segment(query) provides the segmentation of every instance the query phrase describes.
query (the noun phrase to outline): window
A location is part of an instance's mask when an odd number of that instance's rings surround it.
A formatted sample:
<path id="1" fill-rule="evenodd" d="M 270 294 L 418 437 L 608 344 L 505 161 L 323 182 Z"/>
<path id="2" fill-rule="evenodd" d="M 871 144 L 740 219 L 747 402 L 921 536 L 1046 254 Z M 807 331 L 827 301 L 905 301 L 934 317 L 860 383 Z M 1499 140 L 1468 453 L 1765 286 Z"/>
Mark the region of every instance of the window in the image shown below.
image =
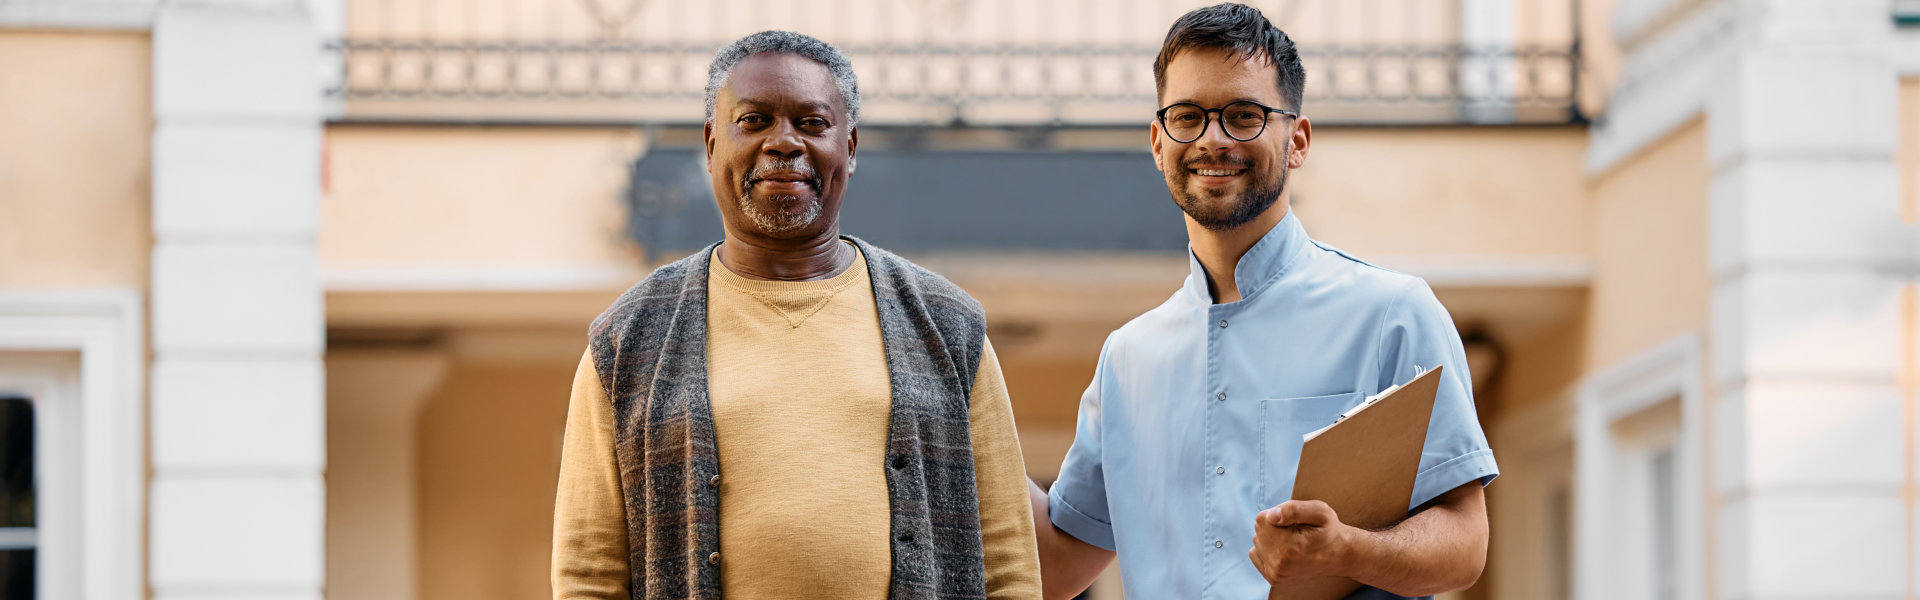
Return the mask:
<path id="1" fill-rule="evenodd" d="M 1892 14 L 1894 23 L 1901 27 L 1920 27 L 1920 0 L 1893 0 Z"/>
<path id="2" fill-rule="evenodd" d="M 1626 549 L 1634 562 L 1624 566 L 1618 582 L 1630 596 L 1650 600 L 1679 600 L 1679 528 L 1687 526 L 1679 516 L 1680 504 L 1675 445 L 1678 432 L 1678 398 L 1673 398 L 1656 405 L 1616 425 L 1614 431 L 1620 452 L 1616 465 L 1614 498 L 1621 508 L 1617 544 Z"/>
<path id="3" fill-rule="evenodd" d="M 141 290 L 49 291 L 0 290 L 0 520 L 0 599 L 97 600 L 143 597 L 145 431 L 143 309 Z"/>
<path id="4" fill-rule="evenodd" d="M 1651 600 L 1676 600 L 1680 599 L 1677 566 L 1680 556 L 1679 527 L 1691 527 L 1680 516 L 1680 485 L 1676 447 L 1680 426 L 1680 398 L 1670 397 L 1616 421 L 1610 432 L 1615 450 L 1610 489 L 1606 494 L 1617 508 L 1611 540 L 1613 546 L 1624 551 L 1613 590 L 1623 596 Z"/>
<path id="5" fill-rule="evenodd" d="M 1678 504 L 1674 467 L 1674 454 L 1672 446 L 1668 445 L 1654 452 L 1649 459 L 1649 486 L 1652 492 L 1650 500 L 1653 518 L 1649 521 L 1652 531 L 1652 547 L 1648 555 L 1654 560 L 1651 580 L 1653 600 L 1678 600 L 1676 565 L 1678 557 L 1676 529 L 1679 525 L 1677 516 Z"/>
<path id="6" fill-rule="evenodd" d="M 1701 472 L 1701 407 L 1699 386 L 1702 375 L 1698 342 L 1691 334 L 1654 348 L 1592 377 L 1582 388 L 1577 447 L 1575 599 L 1590 600 L 1605 598 L 1636 598 L 1652 600 L 1692 600 L 1704 597 L 1704 532 Z"/>
<path id="7" fill-rule="evenodd" d="M 16 396 L 0 396 L 0 597 L 25 599 L 35 597 L 35 586 L 37 543 L 35 510 L 36 498 L 35 471 L 34 407 L 29 399 Z"/>

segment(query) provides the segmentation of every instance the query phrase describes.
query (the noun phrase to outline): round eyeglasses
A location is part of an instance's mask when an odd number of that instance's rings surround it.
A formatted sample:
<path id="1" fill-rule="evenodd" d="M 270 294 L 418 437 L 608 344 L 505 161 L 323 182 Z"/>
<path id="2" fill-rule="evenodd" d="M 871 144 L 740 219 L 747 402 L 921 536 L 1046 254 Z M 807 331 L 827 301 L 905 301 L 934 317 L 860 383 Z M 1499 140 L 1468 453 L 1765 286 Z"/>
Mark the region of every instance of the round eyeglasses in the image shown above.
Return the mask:
<path id="1" fill-rule="evenodd" d="M 1236 101 L 1221 108 L 1207 109 L 1193 103 L 1177 103 L 1163 108 L 1156 112 L 1157 117 L 1168 137 L 1178 143 L 1190 143 L 1200 138 L 1213 119 L 1213 114 L 1218 114 L 1223 130 L 1229 138 L 1242 142 L 1251 141 L 1262 134 L 1272 112 L 1298 118 L 1299 113 L 1283 109 L 1274 108 L 1250 101 Z"/>

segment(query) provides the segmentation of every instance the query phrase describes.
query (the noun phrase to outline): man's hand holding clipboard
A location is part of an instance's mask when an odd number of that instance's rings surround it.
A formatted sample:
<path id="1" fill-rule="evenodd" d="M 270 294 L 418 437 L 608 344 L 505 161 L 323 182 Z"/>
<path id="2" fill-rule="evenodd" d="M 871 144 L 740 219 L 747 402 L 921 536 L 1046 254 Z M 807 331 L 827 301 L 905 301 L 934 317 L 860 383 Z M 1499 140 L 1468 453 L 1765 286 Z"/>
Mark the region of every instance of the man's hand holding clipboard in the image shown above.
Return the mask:
<path id="1" fill-rule="evenodd" d="M 1350 537 L 1394 526 L 1407 516 L 1442 368 L 1438 367 L 1416 375 L 1412 380 L 1371 397 L 1343 415 L 1330 426 L 1305 435 L 1291 501 L 1257 514 L 1254 545 L 1248 556 L 1273 586 L 1270 600 L 1331 600 L 1344 597 L 1361 588 L 1361 583 L 1338 574 L 1339 567 L 1354 558 L 1341 553 L 1355 546 Z"/>

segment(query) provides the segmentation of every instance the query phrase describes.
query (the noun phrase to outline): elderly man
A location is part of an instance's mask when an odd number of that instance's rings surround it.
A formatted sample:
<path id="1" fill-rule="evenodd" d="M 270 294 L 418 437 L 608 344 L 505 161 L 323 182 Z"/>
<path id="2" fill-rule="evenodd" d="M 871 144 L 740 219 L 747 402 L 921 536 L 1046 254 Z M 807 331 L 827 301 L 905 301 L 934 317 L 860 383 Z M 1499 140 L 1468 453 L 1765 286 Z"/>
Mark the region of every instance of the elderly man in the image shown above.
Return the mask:
<path id="1" fill-rule="evenodd" d="M 1037 556 L 1010 404 L 979 305 L 952 283 L 891 253 L 839 233 L 841 199 L 854 168 L 860 98 L 850 63 L 836 48 L 805 35 L 771 31 L 747 36 L 720 50 L 709 70 L 705 134 L 707 163 L 725 229 L 724 241 L 651 273 L 596 319 L 572 390 L 556 504 L 552 580 L 555 598 L 812 598 L 1031 598 L 1039 595 Z"/>
<path id="2" fill-rule="evenodd" d="M 1153 66 L 1161 105 L 1149 130 L 1151 149 L 1190 235 L 1190 276 L 1167 301 L 1110 334 L 1081 405 L 1076 436 L 1050 494 L 1033 489 L 1047 598 L 1065 598 L 1079 591 L 1118 554 L 1127 598 L 1258 598 L 1279 584 L 1327 575 L 1348 577 L 1367 585 L 1356 597 L 1421 596 L 1468 587 L 1482 571 L 1488 535 L 1482 487 L 1499 473 L 1474 413 L 1462 344 L 1450 318 L 1423 280 L 1373 266 L 1310 238 L 1290 207 L 1289 171 L 1304 165 L 1311 139 L 1310 121 L 1300 113 L 1305 77 L 1293 42 L 1252 7 L 1224 4 L 1193 10 L 1174 23 Z M 1304 434 L 1329 424 L 1364 397 L 1445 364 L 1415 482 L 1410 517 L 1390 529 L 1374 531 L 1348 526 L 1322 501 L 1289 501 Z"/>

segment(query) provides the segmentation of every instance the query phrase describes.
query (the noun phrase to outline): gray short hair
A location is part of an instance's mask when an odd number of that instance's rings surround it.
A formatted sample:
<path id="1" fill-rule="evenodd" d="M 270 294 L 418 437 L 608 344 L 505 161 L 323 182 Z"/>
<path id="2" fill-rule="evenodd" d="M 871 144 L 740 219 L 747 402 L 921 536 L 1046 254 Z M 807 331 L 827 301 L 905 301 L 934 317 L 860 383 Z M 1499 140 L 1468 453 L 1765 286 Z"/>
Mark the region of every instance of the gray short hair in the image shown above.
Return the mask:
<path id="1" fill-rule="evenodd" d="M 848 109 L 850 124 L 858 124 L 860 109 L 860 96 L 855 75 L 851 63 L 837 47 L 807 35 L 789 31 L 770 30 L 751 34 L 729 44 L 718 51 L 709 68 L 709 76 L 705 91 L 705 121 L 712 122 L 715 116 L 718 90 L 725 85 L 733 69 L 746 58 L 755 54 L 766 53 L 794 54 L 814 61 L 826 66 L 833 77 Z"/>

